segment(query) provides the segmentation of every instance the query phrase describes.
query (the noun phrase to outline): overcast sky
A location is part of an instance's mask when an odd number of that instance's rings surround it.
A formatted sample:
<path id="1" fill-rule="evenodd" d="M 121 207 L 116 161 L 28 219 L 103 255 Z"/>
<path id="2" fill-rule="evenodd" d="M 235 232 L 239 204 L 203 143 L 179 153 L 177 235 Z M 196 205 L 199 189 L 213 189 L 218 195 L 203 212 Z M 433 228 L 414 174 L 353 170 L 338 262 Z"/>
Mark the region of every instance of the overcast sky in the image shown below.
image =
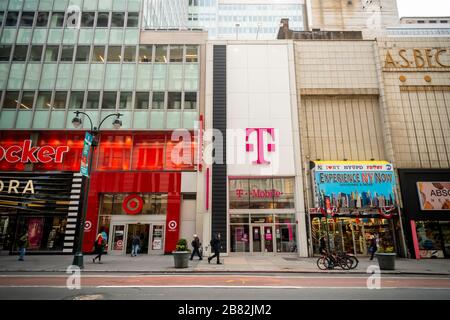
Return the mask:
<path id="1" fill-rule="evenodd" d="M 400 17 L 407 16 L 450 16 L 450 0 L 397 0 L 398 8 Z"/>

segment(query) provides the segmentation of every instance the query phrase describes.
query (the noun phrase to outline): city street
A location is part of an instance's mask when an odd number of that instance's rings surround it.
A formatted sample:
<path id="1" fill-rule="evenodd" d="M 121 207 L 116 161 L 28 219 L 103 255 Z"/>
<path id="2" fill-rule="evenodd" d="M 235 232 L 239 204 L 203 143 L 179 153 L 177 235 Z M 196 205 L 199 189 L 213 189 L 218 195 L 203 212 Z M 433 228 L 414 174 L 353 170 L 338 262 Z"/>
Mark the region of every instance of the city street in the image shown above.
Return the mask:
<path id="1" fill-rule="evenodd" d="M 71 290 L 66 287 L 68 280 L 68 275 L 59 273 L 2 273 L 0 277 L 0 299 L 8 299 L 31 300 L 35 299 L 76 300 L 131 299 L 168 300 L 183 300 L 187 298 L 197 300 L 245 300 L 274 299 L 278 300 L 299 299 L 425 299 L 433 300 L 440 299 L 450 300 L 450 278 L 446 276 L 414 276 L 382 275 L 380 289 L 367 289 L 369 275 L 341 275 L 281 274 L 249 275 L 229 274 L 225 275 L 205 274 L 200 275 L 196 274 L 183 275 L 177 274 L 82 274 L 81 281 L 81 288 Z"/>

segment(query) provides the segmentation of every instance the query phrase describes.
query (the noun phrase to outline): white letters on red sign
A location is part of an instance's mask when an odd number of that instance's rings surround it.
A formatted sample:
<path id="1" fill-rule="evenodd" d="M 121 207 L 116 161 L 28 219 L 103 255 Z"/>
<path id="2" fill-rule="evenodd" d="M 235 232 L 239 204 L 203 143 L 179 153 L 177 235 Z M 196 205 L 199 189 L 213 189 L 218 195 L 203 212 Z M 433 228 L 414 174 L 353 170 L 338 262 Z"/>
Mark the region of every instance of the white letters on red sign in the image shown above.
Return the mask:
<path id="1" fill-rule="evenodd" d="M 22 162 L 23 163 L 50 163 L 48 162 L 62 163 L 64 154 L 69 151 L 69 146 L 60 146 L 56 147 L 48 146 L 37 147 L 39 146 L 32 147 L 32 140 L 24 140 L 22 146 L 18 145 L 14 145 L 7 148 L 6 149 L 0 146 L 0 161 L 5 160 L 10 163 Z"/>

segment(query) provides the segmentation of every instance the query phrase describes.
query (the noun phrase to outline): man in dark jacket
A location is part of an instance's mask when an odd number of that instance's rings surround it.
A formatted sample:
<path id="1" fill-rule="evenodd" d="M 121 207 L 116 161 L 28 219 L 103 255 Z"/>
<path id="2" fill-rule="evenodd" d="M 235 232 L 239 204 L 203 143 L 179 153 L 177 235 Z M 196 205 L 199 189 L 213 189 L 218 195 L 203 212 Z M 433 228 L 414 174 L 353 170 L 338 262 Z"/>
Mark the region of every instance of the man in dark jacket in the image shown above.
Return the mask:
<path id="1" fill-rule="evenodd" d="M 196 252 L 199 257 L 199 260 L 202 260 L 202 257 L 199 250 L 201 245 L 199 237 L 195 234 L 194 233 L 194 238 L 191 244 L 193 248 L 193 251 L 191 255 L 190 260 L 193 260 L 194 254 L 195 256 Z"/>
<path id="2" fill-rule="evenodd" d="M 222 264 L 220 261 L 220 250 L 221 246 L 220 233 L 216 233 L 218 234 L 211 240 L 211 246 L 214 251 L 214 255 L 208 258 L 208 263 L 215 257 L 217 257 L 217 264 Z"/>

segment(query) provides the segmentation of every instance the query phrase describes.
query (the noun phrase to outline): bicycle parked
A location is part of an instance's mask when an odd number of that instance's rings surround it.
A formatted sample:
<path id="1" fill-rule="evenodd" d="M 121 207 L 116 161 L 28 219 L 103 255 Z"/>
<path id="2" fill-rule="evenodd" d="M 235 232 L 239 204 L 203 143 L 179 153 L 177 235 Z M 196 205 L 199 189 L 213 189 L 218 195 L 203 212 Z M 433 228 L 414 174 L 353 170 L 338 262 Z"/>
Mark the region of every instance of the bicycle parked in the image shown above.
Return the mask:
<path id="1" fill-rule="evenodd" d="M 354 260 L 345 254 L 331 254 L 325 251 L 322 255 L 317 261 L 317 265 L 320 270 L 331 270 L 335 268 L 335 267 L 339 267 L 343 269 L 344 270 L 350 270 L 354 264 Z"/>

